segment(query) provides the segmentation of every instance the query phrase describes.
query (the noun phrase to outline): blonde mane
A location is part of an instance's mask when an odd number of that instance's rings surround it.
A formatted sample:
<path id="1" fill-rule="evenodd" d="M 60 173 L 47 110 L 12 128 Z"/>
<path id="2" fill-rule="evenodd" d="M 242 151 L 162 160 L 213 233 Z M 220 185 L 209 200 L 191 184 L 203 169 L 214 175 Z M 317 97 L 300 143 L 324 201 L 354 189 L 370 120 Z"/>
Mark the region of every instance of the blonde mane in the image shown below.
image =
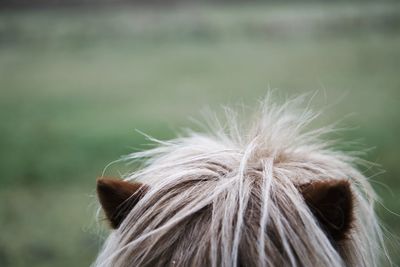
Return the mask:
<path id="1" fill-rule="evenodd" d="M 188 132 L 185 136 L 169 141 L 154 140 L 158 146 L 149 150 L 128 155 L 125 160 L 145 162 L 142 167 L 126 176 L 126 181 L 139 181 L 149 186 L 148 191 L 129 212 L 118 228 L 111 232 L 93 266 L 305 266 L 379 266 L 379 254 L 382 244 L 382 235 L 374 210 L 375 195 L 366 178 L 356 167 L 357 159 L 333 148 L 332 143 L 323 140 L 323 135 L 332 129 L 307 130 L 311 121 L 317 117 L 314 113 L 301 107 L 303 98 L 297 98 L 280 105 L 275 104 L 267 97 L 254 117 L 246 121 L 238 119 L 235 112 L 228 110 L 225 122 L 213 118 L 207 133 Z M 346 238 L 337 244 L 333 243 L 322 229 L 298 189 L 298 185 L 333 179 L 349 181 L 353 195 L 354 205 L 352 226 Z"/>

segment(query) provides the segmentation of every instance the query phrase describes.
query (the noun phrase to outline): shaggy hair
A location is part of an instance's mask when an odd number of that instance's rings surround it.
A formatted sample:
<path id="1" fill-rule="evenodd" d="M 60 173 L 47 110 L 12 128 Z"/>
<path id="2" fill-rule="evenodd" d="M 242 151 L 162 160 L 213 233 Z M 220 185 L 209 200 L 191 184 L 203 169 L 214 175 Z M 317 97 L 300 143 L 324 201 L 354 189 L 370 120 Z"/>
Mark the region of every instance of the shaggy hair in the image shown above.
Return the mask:
<path id="1" fill-rule="evenodd" d="M 119 222 L 111 225 L 116 229 L 111 232 L 93 266 L 326 266 L 377 266 L 382 243 L 382 235 L 373 207 L 375 195 L 366 178 L 356 168 L 357 159 L 332 148 L 332 142 L 323 141 L 321 137 L 332 129 L 307 130 L 309 123 L 317 117 L 314 113 L 301 107 L 302 98 L 288 101 L 282 105 L 273 104 L 268 96 L 252 120 L 240 121 L 232 110 L 228 110 L 225 122 L 213 119 L 206 133 L 188 132 L 185 136 L 169 141 L 152 140 L 159 145 L 152 149 L 128 155 L 125 159 L 144 162 L 143 167 L 125 177 L 125 181 L 144 183 L 139 198 L 137 193 L 127 194 L 136 200 L 128 206 Z M 339 214 L 334 212 L 335 206 L 325 206 L 318 211 L 318 201 L 327 197 L 327 204 L 338 202 Z M 331 198 L 328 192 L 331 185 L 342 188 Z M 335 218 L 339 223 L 324 221 L 324 216 Z M 107 211 L 106 201 L 100 197 L 103 207 Z M 307 200 L 311 197 L 315 202 Z M 329 212 L 335 213 L 332 217 Z"/>

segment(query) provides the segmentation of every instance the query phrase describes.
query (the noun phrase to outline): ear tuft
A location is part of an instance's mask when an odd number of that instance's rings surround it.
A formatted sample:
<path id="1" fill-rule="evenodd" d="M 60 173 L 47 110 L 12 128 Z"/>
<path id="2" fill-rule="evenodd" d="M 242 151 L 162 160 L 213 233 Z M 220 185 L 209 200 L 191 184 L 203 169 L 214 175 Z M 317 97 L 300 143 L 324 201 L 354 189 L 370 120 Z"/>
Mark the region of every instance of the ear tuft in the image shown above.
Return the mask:
<path id="1" fill-rule="evenodd" d="M 112 228 L 116 229 L 126 217 L 131 209 L 140 199 L 144 195 L 147 190 L 147 186 L 137 182 L 133 183 L 121 180 L 106 178 L 97 178 L 97 194 L 102 207 L 109 222 Z"/>
<path id="2" fill-rule="evenodd" d="M 354 203 L 353 196 L 349 180 L 342 180 L 330 179 L 332 180 L 316 181 L 300 186 L 299 189 L 303 196 L 305 201 L 314 215 L 317 219 L 321 227 L 333 241 L 339 242 L 346 239 L 350 230 L 351 230 L 353 219 L 353 209 Z"/>

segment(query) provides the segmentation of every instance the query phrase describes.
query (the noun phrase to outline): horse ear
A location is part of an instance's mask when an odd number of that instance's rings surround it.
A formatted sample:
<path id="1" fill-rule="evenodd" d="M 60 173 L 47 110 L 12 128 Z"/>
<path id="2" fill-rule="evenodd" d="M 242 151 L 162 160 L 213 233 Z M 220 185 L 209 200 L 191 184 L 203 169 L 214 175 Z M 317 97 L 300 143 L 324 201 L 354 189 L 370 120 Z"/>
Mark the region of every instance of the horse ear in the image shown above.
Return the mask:
<path id="1" fill-rule="evenodd" d="M 133 183 L 125 181 L 115 179 L 105 178 L 98 178 L 97 181 L 97 194 L 102 207 L 109 222 L 112 228 L 114 229 L 118 228 L 121 223 L 126 217 L 130 211 L 133 206 L 140 200 L 147 191 L 148 187 L 140 183 L 136 182 Z"/>
<path id="2" fill-rule="evenodd" d="M 353 209 L 354 203 L 353 196 L 349 180 L 338 180 L 330 179 L 332 180 L 316 181 L 300 186 L 299 190 L 303 196 L 306 203 L 318 221 L 321 227 L 333 241 L 338 242 L 346 239 L 352 226 L 353 218 Z"/>

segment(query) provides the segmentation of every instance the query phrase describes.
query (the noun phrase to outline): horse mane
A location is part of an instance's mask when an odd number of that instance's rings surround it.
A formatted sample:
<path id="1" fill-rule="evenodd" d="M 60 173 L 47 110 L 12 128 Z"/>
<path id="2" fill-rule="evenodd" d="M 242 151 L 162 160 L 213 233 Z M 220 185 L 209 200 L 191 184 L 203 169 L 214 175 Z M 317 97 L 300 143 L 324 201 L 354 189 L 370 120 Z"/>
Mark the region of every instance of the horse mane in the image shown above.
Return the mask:
<path id="1" fill-rule="evenodd" d="M 141 162 L 142 166 L 125 177 L 125 181 L 142 183 L 148 186 L 146 192 L 127 213 L 125 218 L 109 235 L 93 266 L 295 266 L 379 266 L 379 248 L 383 246 L 381 229 L 374 211 L 375 194 L 367 179 L 357 168 L 358 158 L 335 149 L 335 143 L 325 140 L 326 134 L 334 131 L 332 127 L 310 130 L 310 123 L 319 115 L 303 107 L 304 96 L 276 105 L 269 96 L 261 102 L 258 110 L 251 119 L 243 120 L 232 109 L 226 109 L 226 119 L 222 121 L 211 116 L 206 131 L 201 132 L 187 131 L 185 135 L 169 141 L 162 141 L 148 137 L 158 145 L 151 149 L 130 154 L 123 160 Z M 323 182 L 323 187 L 336 182 L 351 189 L 351 205 L 346 212 L 353 213 L 344 237 L 339 235 L 336 241 L 326 233 L 299 189 L 315 182 Z"/>

